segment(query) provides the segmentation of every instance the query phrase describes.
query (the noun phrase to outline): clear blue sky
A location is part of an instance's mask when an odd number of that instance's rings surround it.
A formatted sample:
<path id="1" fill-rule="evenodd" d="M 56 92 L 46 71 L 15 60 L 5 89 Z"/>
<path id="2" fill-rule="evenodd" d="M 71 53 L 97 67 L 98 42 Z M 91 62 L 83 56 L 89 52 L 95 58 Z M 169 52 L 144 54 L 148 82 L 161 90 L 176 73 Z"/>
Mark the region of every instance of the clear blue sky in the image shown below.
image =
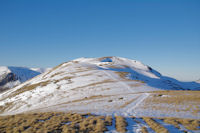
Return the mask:
<path id="1" fill-rule="evenodd" d="M 138 60 L 150 66 L 165 75 L 171 76 L 183 80 L 195 80 L 200 78 L 200 0 L 78 0 L 72 0 L 70 1 L 64 0 L 2 0 L 0 2 L 0 65 L 38 67 L 52 67 L 69 60 L 82 57 L 119 56 Z"/>

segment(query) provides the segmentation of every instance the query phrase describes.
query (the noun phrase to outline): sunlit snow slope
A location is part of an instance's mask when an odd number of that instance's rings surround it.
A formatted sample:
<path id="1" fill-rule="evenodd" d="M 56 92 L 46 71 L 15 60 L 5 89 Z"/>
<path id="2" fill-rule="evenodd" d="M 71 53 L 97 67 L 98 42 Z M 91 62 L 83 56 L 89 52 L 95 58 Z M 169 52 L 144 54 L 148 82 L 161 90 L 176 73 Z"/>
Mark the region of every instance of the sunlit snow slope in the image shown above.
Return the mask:
<path id="1" fill-rule="evenodd" d="M 2 115 L 19 113 L 29 111 L 61 111 L 88 112 L 98 114 L 118 114 L 126 116 L 132 115 L 137 116 L 163 116 L 163 112 L 161 110 L 155 111 L 151 111 L 151 109 L 145 109 L 142 106 L 147 98 L 152 97 L 151 93 L 152 91 L 169 90 L 199 90 L 200 85 L 195 82 L 181 82 L 171 78 L 163 76 L 161 74 L 150 67 L 141 63 L 142 62 L 119 57 L 104 57 L 102 58 L 81 58 L 68 62 L 62 64 L 10 90 L 0 94 L 0 107 Z M 172 112 L 164 112 L 165 116 L 191 117 L 195 117 L 192 113 L 184 114 L 180 112 L 176 113 Z"/>

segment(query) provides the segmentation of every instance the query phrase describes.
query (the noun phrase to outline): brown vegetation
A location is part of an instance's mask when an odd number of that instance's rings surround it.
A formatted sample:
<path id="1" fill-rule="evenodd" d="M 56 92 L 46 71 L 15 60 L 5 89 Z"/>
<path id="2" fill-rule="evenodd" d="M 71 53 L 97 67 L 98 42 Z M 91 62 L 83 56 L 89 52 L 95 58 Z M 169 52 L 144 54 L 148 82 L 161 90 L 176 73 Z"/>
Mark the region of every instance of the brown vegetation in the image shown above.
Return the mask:
<path id="1" fill-rule="evenodd" d="M 141 133 L 148 133 L 147 129 L 144 125 L 141 129 Z"/>
<path id="2" fill-rule="evenodd" d="M 107 126 L 111 126 L 112 124 L 112 117 L 110 116 L 106 116 L 105 119 L 105 125 Z"/>
<path id="3" fill-rule="evenodd" d="M 174 127 L 178 128 L 179 129 L 180 129 L 179 122 L 174 118 L 166 118 L 165 117 L 164 122 L 169 124 L 174 125 Z"/>
<path id="4" fill-rule="evenodd" d="M 5 103 L 5 105 L 0 106 L 0 113 L 2 113 L 8 109 L 12 107 L 13 107 L 13 102 L 9 102 Z"/>
<path id="5" fill-rule="evenodd" d="M 121 133 L 124 133 L 128 130 L 126 128 L 127 124 L 124 118 L 125 117 L 119 116 L 115 116 L 116 121 L 116 125 L 115 126 L 117 131 Z"/>
<path id="6" fill-rule="evenodd" d="M 45 82 L 41 82 L 34 84 L 26 85 L 19 89 L 15 91 L 11 94 L 11 97 L 13 97 L 22 93 L 28 91 L 35 89 L 37 87 L 41 86 L 42 87 L 47 85 L 50 81 L 43 81 Z"/>
<path id="7" fill-rule="evenodd" d="M 168 130 L 162 126 L 158 123 L 156 122 L 151 118 L 147 117 L 143 117 L 144 120 L 150 127 L 151 128 L 157 133 L 168 133 Z"/>
<path id="8" fill-rule="evenodd" d="M 198 126 L 199 128 L 200 126 L 200 120 L 188 119 L 173 118 L 164 118 L 164 122 L 175 126 L 176 128 L 180 129 L 180 125 L 183 125 L 186 129 L 191 130 L 199 130 Z"/>
<path id="9" fill-rule="evenodd" d="M 145 99 L 143 108 L 148 109 L 158 110 L 167 111 L 186 112 L 190 112 L 192 115 L 197 116 L 200 114 L 199 104 L 200 102 L 200 91 L 185 91 L 179 90 L 181 91 L 161 91 L 149 92 L 151 95 L 146 99 Z M 169 108 L 170 107 L 172 108 Z"/>
<path id="10" fill-rule="evenodd" d="M 122 78 L 122 79 L 126 78 L 127 80 L 129 79 L 125 77 L 130 73 L 128 72 L 114 72 Z"/>
<path id="11" fill-rule="evenodd" d="M 63 72 L 58 72 L 54 74 L 49 77 L 52 78 L 60 74 L 65 73 Z"/>
<path id="12" fill-rule="evenodd" d="M 22 114 L 7 116 L 1 116 L 0 119 L 0 132 L 27 132 L 25 133 L 32 132 L 39 132 L 43 133 L 52 132 L 58 132 L 56 133 L 65 132 L 63 133 L 74 132 L 92 133 L 94 132 L 98 133 L 103 132 L 107 130 L 105 124 L 105 118 L 101 116 L 90 116 L 87 118 L 85 118 L 85 115 L 70 113 L 64 113 L 48 112 L 46 113 L 38 113 L 26 114 Z"/>
<path id="13" fill-rule="evenodd" d="M 199 130 L 199 128 L 198 128 L 200 125 L 200 121 L 196 120 L 184 119 L 178 119 L 176 120 L 180 122 L 179 123 L 183 125 L 186 129 L 191 130 Z"/>
<path id="14" fill-rule="evenodd" d="M 112 120 L 112 116 L 96 116 L 89 113 L 87 114 L 66 113 L 60 112 L 47 112 L 41 113 L 37 112 L 39 113 L 30 113 L 13 115 L 5 116 L 0 116 L 0 132 L 3 133 L 15 132 L 32 133 L 36 133 L 34 132 L 41 133 L 78 133 L 76 132 L 85 133 L 102 133 L 106 131 L 108 131 L 107 130 L 106 126 L 110 126 L 113 125 Z M 200 122 L 200 120 L 185 119 L 175 118 L 162 118 L 162 120 L 166 123 L 173 125 L 179 129 L 180 129 L 179 124 L 183 125 L 186 129 L 191 130 L 199 130 Z M 150 128 L 152 128 L 155 132 L 160 133 L 167 133 L 168 131 L 161 125 L 155 121 L 151 118 L 147 117 L 143 117 L 144 121 L 148 124 Z M 121 133 L 123 133 L 127 131 L 126 129 L 127 123 L 124 117 L 120 116 L 115 116 L 116 122 L 115 126 L 117 131 Z M 146 126 L 144 126 L 140 129 L 142 133 L 146 133 L 148 132 Z M 136 122 L 140 124 L 140 123 L 141 122 L 137 121 Z"/>

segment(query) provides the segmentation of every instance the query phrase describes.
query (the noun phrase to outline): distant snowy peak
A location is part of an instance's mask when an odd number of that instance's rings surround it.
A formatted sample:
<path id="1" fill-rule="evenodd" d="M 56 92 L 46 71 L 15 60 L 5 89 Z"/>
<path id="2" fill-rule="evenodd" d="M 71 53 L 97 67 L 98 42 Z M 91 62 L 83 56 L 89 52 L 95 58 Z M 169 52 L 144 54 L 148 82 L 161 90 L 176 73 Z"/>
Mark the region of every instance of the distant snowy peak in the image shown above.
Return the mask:
<path id="1" fill-rule="evenodd" d="M 11 73 L 15 74 L 19 81 L 21 82 L 25 82 L 25 81 L 38 75 L 41 74 L 40 72 L 31 70 L 30 68 L 22 67 L 8 67 L 8 68 L 11 72 Z"/>
<path id="2" fill-rule="evenodd" d="M 7 89 L 12 88 L 17 85 L 26 81 L 44 72 L 49 69 L 37 68 L 33 68 L 35 69 L 23 67 L 14 67 L 8 66 L 10 67 L 4 66 L 0 66 L 0 92 Z"/>

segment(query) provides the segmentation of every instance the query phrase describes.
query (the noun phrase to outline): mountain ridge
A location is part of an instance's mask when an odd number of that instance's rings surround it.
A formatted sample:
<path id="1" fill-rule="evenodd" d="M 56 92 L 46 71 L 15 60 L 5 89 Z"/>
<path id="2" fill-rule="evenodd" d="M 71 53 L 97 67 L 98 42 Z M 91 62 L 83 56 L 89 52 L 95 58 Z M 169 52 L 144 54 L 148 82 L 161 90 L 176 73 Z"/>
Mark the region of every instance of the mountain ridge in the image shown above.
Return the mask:
<path id="1" fill-rule="evenodd" d="M 126 116 L 132 115 L 137 116 L 144 116 L 148 115 L 153 116 L 169 116 L 190 117 L 194 118 L 193 114 L 190 112 L 186 115 L 180 112 L 175 113 L 172 111 L 162 113 L 162 110 L 154 112 L 151 106 L 145 110 L 146 103 L 156 96 L 156 97 L 163 98 L 173 97 L 173 95 L 171 96 L 170 90 L 199 90 L 199 84 L 194 82 L 181 82 L 171 78 L 163 76 L 158 72 L 150 67 L 141 63 L 142 62 L 119 57 L 103 57 L 101 58 L 80 58 L 67 62 L 63 63 L 40 75 L 10 90 L 0 94 L 0 107 L 3 107 L 1 114 L 3 115 L 20 113 L 30 111 L 62 111 L 66 112 L 70 111 L 79 112 L 88 112 L 98 114 L 118 114 Z M 170 95 L 162 93 L 163 90 L 169 91 Z M 163 94 L 157 94 L 157 92 L 161 93 Z"/>

